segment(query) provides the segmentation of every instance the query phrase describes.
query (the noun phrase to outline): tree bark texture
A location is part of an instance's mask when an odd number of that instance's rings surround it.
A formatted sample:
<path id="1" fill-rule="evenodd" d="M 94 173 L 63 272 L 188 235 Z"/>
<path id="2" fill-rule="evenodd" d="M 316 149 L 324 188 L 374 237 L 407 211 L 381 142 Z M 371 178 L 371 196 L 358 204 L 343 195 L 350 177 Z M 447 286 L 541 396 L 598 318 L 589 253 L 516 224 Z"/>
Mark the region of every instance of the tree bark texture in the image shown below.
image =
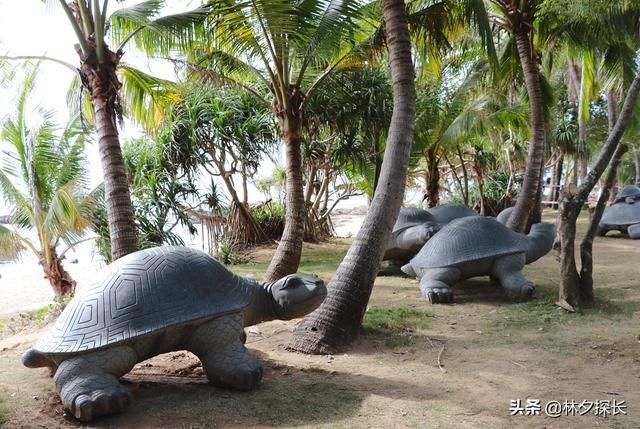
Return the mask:
<path id="1" fill-rule="evenodd" d="M 574 305 L 579 303 L 579 276 L 576 267 L 574 247 L 575 241 L 576 221 L 582 207 L 587 200 L 588 196 L 606 169 L 614 154 L 630 121 L 640 90 L 640 73 L 637 73 L 629 89 L 621 111 L 605 143 L 602 148 L 594 165 L 587 175 L 576 193 L 565 192 L 562 199 L 559 231 L 561 250 L 561 276 L 560 299 L 565 299 L 568 304 Z"/>
<path id="2" fill-rule="evenodd" d="M 62 265 L 62 261 L 58 256 L 55 248 L 49 248 L 50 256 L 50 260 L 48 263 L 43 257 L 41 260 L 41 264 L 43 267 L 45 273 L 45 277 L 49 282 L 56 296 L 62 296 L 67 294 L 74 293 L 75 289 L 76 283 Z"/>
<path id="3" fill-rule="evenodd" d="M 305 205 L 303 183 L 303 172 L 301 152 L 302 135 L 300 117 L 300 112 L 296 109 L 295 113 L 290 115 L 282 121 L 283 138 L 286 151 L 286 198 L 285 227 L 277 248 L 265 275 L 265 281 L 271 282 L 297 271 L 301 257 L 304 232 Z"/>
<path id="4" fill-rule="evenodd" d="M 328 295 L 323 304 L 299 324 L 288 344 L 289 349 L 307 353 L 333 353 L 349 349 L 359 334 L 362 322 L 384 250 L 390 237 L 392 229 L 402 204 L 407 175 L 408 164 L 415 123 L 415 90 L 410 38 L 404 0 L 384 0 L 384 16 L 393 85 L 394 106 L 378 188 L 363 224 L 347 254 L 328 287 Z"/>
<path id="5" fill-rule="evenodd" d="M 540 174 L 543 163 L 545 142 L 544 116 L 541 87 L 538 68 L 535 61 L 528 30 L 526 25 L 522 23 L 514 31 L 515 39 L 525 80 L 530 106 L 532 131 L 522 189 L 518 197 L 512 214 L 508 222 L 508 226 L 515 231 L 522 232 L 526 229 L 529 214 L 535 210 L 536 196 L 540 182 Z"/>

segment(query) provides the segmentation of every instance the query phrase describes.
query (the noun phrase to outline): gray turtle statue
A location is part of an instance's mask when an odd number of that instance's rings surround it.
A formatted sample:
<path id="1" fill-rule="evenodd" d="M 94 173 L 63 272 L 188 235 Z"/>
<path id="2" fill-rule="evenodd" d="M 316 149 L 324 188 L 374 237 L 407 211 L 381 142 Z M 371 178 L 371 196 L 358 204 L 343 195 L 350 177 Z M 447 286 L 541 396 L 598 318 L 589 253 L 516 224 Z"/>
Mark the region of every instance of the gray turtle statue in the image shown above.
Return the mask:
<path id="1" fill-rule="evenodd" d="M 514 209 L 514 207 L 508 207 L 504 209 L 496 216 L 496 220 L 501 223 L 501 224 L 506 225 Z"/>
<path id="2" fill-rule="evenodd" d="M 604 237 L 609 231 L 616 230 L 626 234 L 633 239 L 640 239 L 640 194 L 635 194 L 630 192 L 622 198 L 620 194 L 624 193 L 628 186 L 621 191 L 616 198 L 616 203 L 606 209 L 598 226 L 597 234 Z"/>
<path id="3" fill-rule="evenodd" d="M 633 185 L 628 185 L 624 186 L 622 190 L 617 194 L 613 203 L 626 202 L 629 197 L 634 200 L 640 200 L 640 186 L 632 184 Z"/>
<path id="4" fill-rule="evenodd" d="M 391 240 L 383 256 L 383 260 L 390 260 L 393 265 L 404 265 L 417 254 L 425 243 L 446 224 L 455 219 L 471 216 L 480 216 L 475 211 L 462 204 L 445 204 L 428 210 L 416 208 L 401 208 L 392 232 Z"/>
<path id="5" fill-rule="evenodd" d="M 509 229 L 493 218 L 477 216 L 454 220 L 445 226 L 427 242 L 417 255 L 406 265 L 402 267 L 402 272 L 420 279 L 420 288 L 424 297 L 432 304 L 453 302 L 452 286 L 465 279 L 478 276 L 488 275 L 496 278 L 510 297 L 517 301 L 524 301 L 531 298 L 534 290 L 534 284 L 523 276 L 522 271 L 524 265 L 535 261 L 546 254 L 551 250 L 555 235 L 554 225 L 541 223 L 533 225 L 528 235 L 517 233 Z"/>
<path id="6" fill-rule="evenodd" d="M 256 388 L 262 376 L 262 365 L 245 349 L 243 328 L 264 321 L 276 319 L 287 320 L 305 315 L 320 305 L 327 293 L 324 282 L 316 276 L 297 274 L 288 276 L 272 283 L 261 283 L 236 275 L 219 262 L 202 252 L 184 247 L 157 247 L 132 253 L 111 264 L 96 283 L 80 291 L 72 300 L 51 329 L 40 337 L 34 346 L 23 354 L 22 361 L 27 368 L 49 367 L 54 375 L 53 381 L 65 408 L 81 421 L 88 421 L 97 416 L 122 412 L 132 400 L 131 392 L 119 382 L 119 378 L 130 371 L 137 363 L 159 354 L 179 350 L 189 350 L 200 359 L 209 382 L 218 387 L 245 390 Z"/>
<path id="7" fill-rule="evenodd" d="M 439 206 L 431 208 L 426 211 L 434 217 L 436 223 L 440 224 L 442 226 L 456 219 L 472 216 L 480 216 L 477 212 L 463 204 L 454 204 L 443 204 Z"/>
<path id="8" fill-rule="evenodd" d="M 409 261 L 435 233 L 439 230 L 439 226 L 432 215 L 425 210 L 417 208 L 401 208 L 397 219 L 394 225 L 391 238 L 383 257 L 383 260 L 390 260 L 392 264 L 398 265 L 402 265 Z"/>

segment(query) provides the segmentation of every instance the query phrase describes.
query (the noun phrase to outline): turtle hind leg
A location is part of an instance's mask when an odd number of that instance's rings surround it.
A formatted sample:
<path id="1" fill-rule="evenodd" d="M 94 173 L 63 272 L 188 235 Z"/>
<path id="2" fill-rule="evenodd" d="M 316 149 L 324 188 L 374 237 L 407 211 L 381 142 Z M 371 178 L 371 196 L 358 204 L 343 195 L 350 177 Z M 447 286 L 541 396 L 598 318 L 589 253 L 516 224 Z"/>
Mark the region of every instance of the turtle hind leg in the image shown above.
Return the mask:
<path id="1" fill-rule="evenodd" d="M 525 255 L 521 253 L 508 255 L 498 258 L 493 265 L 491 274 L 498 279 L 504 290 L 510 298 L 517 302 L 523 302 L 531 299 L 536 286 L 523 275 L 522 270 L 525 265 L 526 259 Z"/>
<path id="2" fill-rule="evenodd" d="M 627 229 L 627 232 L 628 236 L 632 239 L 640 239 L 640 223 L 629 226 Z"/>
<path id="3" fill-rule="evenodd" d="M 423 295 L 431 304 L 446 303 L 453 303 L 453 291 L 450 286 L 460 281 L 461 271 L 453 266 L 448 268 L 435 268 L 427 270 L 423 275 L 420 281 L 420 288 Z"/>
<path id="4" fill-rule="evenodd" d="M 211 320 L 197 327 L 189 340 L 188 349 L 196 355 L 202 362 L 204 371 L 210 383 L 218 387 L 240 390 L 251 390 L 258 386 L 263 374 L 262 364 L 251 356 L 242 341 L 243 327 L 243 318 L 241 314 L 233 314 Z"/>
<path id="5" fill-rule="evenodd" d="M 132 398 L 131 391 L 119 383 L 119 377 L 131 370 L 137 361 L 137 355 L 131 347 L 122 346 L 95 352 L 90 352 L 64 360 L 59 365 L 54 378 L 54 383 L 64 406 L 68 410 L 79 420 L 86 422 L 100 415 L 119 413 L 128 407 Z"/>

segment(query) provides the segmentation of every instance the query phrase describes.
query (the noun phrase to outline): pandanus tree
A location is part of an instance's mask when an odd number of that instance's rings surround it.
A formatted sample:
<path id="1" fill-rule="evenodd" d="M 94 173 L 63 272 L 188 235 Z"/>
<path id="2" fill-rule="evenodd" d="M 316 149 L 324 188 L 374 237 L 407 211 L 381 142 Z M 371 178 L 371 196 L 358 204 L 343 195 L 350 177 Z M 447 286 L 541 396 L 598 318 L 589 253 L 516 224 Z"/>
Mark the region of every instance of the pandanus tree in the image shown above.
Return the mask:
<path id="1" fill-rule="evenodd" d="M 0 224 L 0 252 L 3 256 L 16 257 L 23 250 L 28 249 L 36 256 L 55 294 L 59 296 L 74 292 L 75 282 L 64 268 L 62 263 L 66 251 L 81 241 L 91 222 L 93 202 L 87 191 L 86 161 L 84 153 L 86 131 L 81 127 L 78 117 L 70 120 L 65 127 L 59 128 L 52 119 L 54 113 L 29 106 L 28 101 L 33 89 L 36 74 L 33 70 L 28 74 L 16 105 L 15 113 L 6 118 L 2 124 L 0 141 L 3 145 L 2 160 L 0 164 L 0 193 L 11 209 L 11 221 L 16 227 L 11 229 Z M 36 231 L 37 241 L 30 238 L 29 231 Z M 61 243 L 68 247 L 60 252 Z"/>
<path id="2" fill-rule="evenodd" d="M 137 250 L 136 227 L 118 133 L 117 121 L 123 112 L 121 97 L 122 84 L 118 72 L 119 68 L 127 73 L 131 79 L 125 87 L 128 92 L 125 96 L 141 111 L 141 106 L 152 97 L 153 81 L 150 76 L 135 71 L 121 62 L 125 49 L 131 41 L 147 52 L 168 52 L 173 48 L 186 47 L 207 12 L 206 7 L 176 15 L 160 16 L 164 4 L 164 0 L 146 0 L 128 7 L 119 8 L 109 15 L 110 4 L 108 0 L 73 0 L 68 3 L 64 0 L 42 0 L 51 5 L 58 4 L 64 11 L 70 26 L 77 38 L 77 43 L 74 47 L 79 57 L 79 63 L 77 67 L 62 61 L 44 56 L 36 57 L 45 60 L 52 60 L 67 67 L 79 76 L 82 89 L 87 93 L 91 103 L 103 173 L 105 197 L 111 241 L 111 253 L 115 259 Z M 14 56 L 10 59 L 30 59 L 34 57 Z M 110 39 L 114 44 L 113 48 L 106 41 Z"/>

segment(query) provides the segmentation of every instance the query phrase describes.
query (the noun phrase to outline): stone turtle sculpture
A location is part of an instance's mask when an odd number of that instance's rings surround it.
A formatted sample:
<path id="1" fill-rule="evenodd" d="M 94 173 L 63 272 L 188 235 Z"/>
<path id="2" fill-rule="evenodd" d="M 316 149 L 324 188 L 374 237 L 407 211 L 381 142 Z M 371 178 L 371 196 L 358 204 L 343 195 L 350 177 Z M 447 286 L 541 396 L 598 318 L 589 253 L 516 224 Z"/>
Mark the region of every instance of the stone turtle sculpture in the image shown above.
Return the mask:
<path id="1" fill-rule="evenodd" d="M 625 200 L 616 203 L 606 209 L 599 224 L 597 232 L 598 236 L 605 236 L 609 231 L 616 230 L 626 234 L 633 239 L 640 239 L 640 195 L 637 200 L 632 195 L 626 197 Z"/>
<path id="2" fill-rule="evenodd" d="M 383 260 L 388 260 L 397 265 L 402 265 L 412 258 L 433 235 L 439 230 L 439 226 L 432 215 L 425 210 L 417 208 L 401 208 L 397 219 L 394 225 L 391 238 L 383 257 Z"/>
<path id="3" fill-rule="evenodd" d="M 475 211 L 462 204 L 445 204 L 428 210 L 416 208 L 401 208 L 400 212 L 393 229 L 390 243 L 382 259 L 389 260 L 396 265 L 403 265 L 416 255 L 425 243 L 446 224 L 455 219 L 471 216 L 480 216 Z"/>
<path id="4" fill-rule="evenodd" d="M 622 202 L 626 202 L 628 198 L 632 198 L 634 200 L 640 200 L 640 186 L 631 184 L 633 185 L 628 185 L 624 186 L 622 190 L 618 192 L 615 198 L 614 203 Z"/>
<path id="5" fill-rule="evenodd" d="M 508 295 L 518 302 L 530 299 L 534 290 L 534 284 L 525 278 L 522 272 L 523 266 L 540 258 L 551 250 L 555 235 L 554 226 L 550 224 L 533 224 L 529 235 L 519 234 L 509 229 L 493 218 L 477 216 L 454 220 L 443 228 L 427 242 L 417 255 L 406 265 L 402 267 L 402 272 L 420 279 L 420 288 L 425 298 L 432 303 L 447 303 L 453 301 L 452 286 L 462 280 L 476 276 L 489 275 L 497 279 Z"/>
<path id="6" fill-rule="evenodd" d="M 119 383 L 119 378 L 131 370 L 135 364 L 156 355 L 177 350 L 189 350 L 200 359 L 209 382 L 218 387 L 246 390 L 256 387 L 262 376 L 262 365 L 249 354 L 243 343 L 244 333 L 243 328 L 266 320 L 295 318 L 305 315 L 320 305 L 327 293 L 324 283 L 317 276 L 296 274 L 288 276 L 273 283 L 261 283 L 235 275 L 223 265 L 203 252 L 183 247 L 158 247 L 136 252 L 120 259 L 109 266 L 101 280 L 76 295 L 50 330 L 40 337 L 34 346 L 23 354 L 22 361 L 26 367 L 49 367 L 54 373 L 54 383 L 65 408 L 81 421 L 88 421 L 97 416 L 120 412 L 128 406 L 132 397 L 128 389 Z"/>
<path id="7" fill-rule="evenodd" d="M 428 209 L 427 212 L 432 215 L 435 220 L 435 222 L 443 226 L 456 219 L 472 216 L 480 216 L 477 212 L 463 204 L 445 204 Z"/>
<path id="8" fill-rule="evenodd" d="M 501 223 L 501 224 L 506 225 L 514 209 L 514 207 L 508 207 L 504 209 L 496 216 L 496 220 Z"/>

